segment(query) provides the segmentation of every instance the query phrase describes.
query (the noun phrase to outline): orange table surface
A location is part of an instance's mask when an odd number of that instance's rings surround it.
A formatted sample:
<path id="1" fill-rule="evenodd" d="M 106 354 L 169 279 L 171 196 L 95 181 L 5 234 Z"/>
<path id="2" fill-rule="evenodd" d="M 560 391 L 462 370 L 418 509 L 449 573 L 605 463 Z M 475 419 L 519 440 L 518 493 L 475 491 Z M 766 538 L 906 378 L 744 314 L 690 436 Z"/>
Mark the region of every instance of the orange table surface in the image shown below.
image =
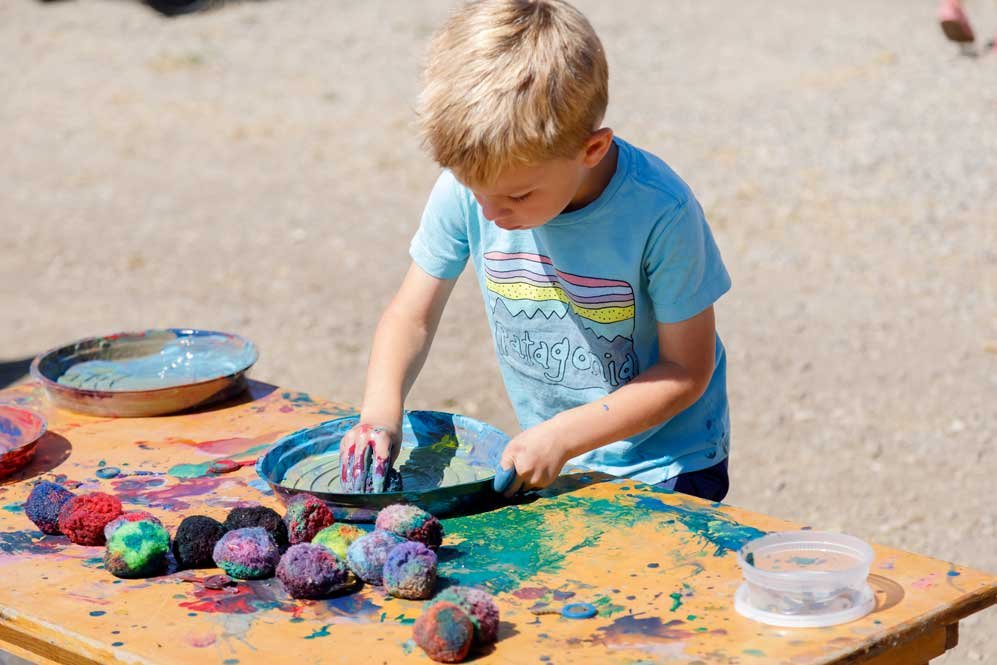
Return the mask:
<path id="1" fill-rule="evenodd" d="M 206 468 L 214 458 L 255 459 L 281 435 L 353 412 L 350 407 L 253 381 L 247 396 L 221 406 L 178 416 L 132 419 L 95 418 L 52 408 L 39 384 L 26 383 L 0 392 L 0 402 L 36 408 L 50 424 L 33 464 L 0 484 L 0 648 L 40 662 L 96 663 L 195 663 L 202 664 L 431 662 L 411 640 L 412 625 L 425 603 L 391 598 L 381 588 L 366 586 L 354 594 L 317 602 L 290 599 L 277 580 L 243 583 L 228 591 L 210 591 L 178 574 L 143 580 L 118 580 L 102 569 L 103 548 L 73 545 L 63 536 L 43 536 L 26 517 L 22 507 L 35 479 L 63 482 L 77 490 L 116 493 L 128 509 L 150 510 L 172 531 L 186 515 L 205 514 L 222 520 L 230 508 L 253 501 L 284 510 L 251 465 L 228 475 L 211 475 Z M 742 579 L 733 551 L 759 533 L 800 527 L 777 518 L 657 489 L 634 481 L 572 474 L 530 501 L 475 515 L 443 520 L 447 536 L 440 552 L 440 585 L 479 585 L 495 594 L 502 617 L 499 644 L 478 656 L 476 662 L 529 663 L 738 663 L 924 662 L 953 645 L 958 620 L 997 602 L 997 579 L 991 574 L 876 544 L 870 583 L 877 593 L 877 608 L 862 620 L 826 629 L 773 628 L 741 617 L 733 608 L 733 596 Z M 557 609 L 569 602 L 591 602 L 600 610 L 596 618 L 575 621 L 541 611 Z M 109 466 L 122 470 L 118 478 L 100 479 L 96 471 Z"/>

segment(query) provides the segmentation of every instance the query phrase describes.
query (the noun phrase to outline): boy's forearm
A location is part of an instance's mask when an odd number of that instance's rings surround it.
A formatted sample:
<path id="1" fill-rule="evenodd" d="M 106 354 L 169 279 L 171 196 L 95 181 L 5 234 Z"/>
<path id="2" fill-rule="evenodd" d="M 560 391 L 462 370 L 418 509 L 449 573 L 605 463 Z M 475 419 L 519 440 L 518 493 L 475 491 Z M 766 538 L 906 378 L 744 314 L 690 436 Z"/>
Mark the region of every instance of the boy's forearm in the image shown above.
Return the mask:
<path id="1" fill-rule="evenodd" d="M 559 444 L 564 459 L 569 459 L 612 442 L 628 438 L 662 423 L 693 404 L 705 391 L 709 381 L 697 378 L 685 368 L 675 363 L 661 362 L 644 371 L 631 382 L 601 399 L 563 412 L 544 424 L 553 428 L 554 440 Z"/>
<path id="2" fill-rule="evenodd" d="M 360 423 L 386 426 L 396 425 L 401 419 L 404 400 L 424 363 L 450 293 L 456 280 L 433 277 L 413 263 L 410 267 L 397 293 L 382 315 L 375 333 L 368 365 Z"/>
<path id="3" fill-rule="evenodd" d="M 402 414 L 404 399 L 415 380 L 427 356 L 435 330 L 435 322 L 414 322 L 396 308 L 388 306 L 376 329 L 367 371 L 361 418 L 362 422 L 388 424 L 397 421 Z"/>

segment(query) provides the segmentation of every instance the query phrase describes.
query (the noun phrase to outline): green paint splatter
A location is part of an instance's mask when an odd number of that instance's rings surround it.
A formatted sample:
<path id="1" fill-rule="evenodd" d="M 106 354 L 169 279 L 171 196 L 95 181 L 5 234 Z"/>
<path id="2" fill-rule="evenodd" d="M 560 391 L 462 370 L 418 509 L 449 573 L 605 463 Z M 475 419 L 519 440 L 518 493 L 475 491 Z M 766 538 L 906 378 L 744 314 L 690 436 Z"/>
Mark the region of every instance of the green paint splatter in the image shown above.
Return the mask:
<path id="1" fill-rule="evenodd" d="M 444 520 L 446 532 L 465 539 L 454 548 L 459 554 L 439 566 L 439 575 L 456 579 L 459 584 L 484 587 L 494 593 L 509 592 L 519 587 L 521 582 L 533 578 L 539 573 L 555 573 L 562 570 L 566 554 L 598 544 L 603 534 L 632 526 L 637 523 L 655 518 L 653 513 L 636 509 L 627 498 L 623 503 L 603 499 L 591 500 L 569 495 L 541 499 L 531 505 L 507 507 L 487 513 Z M 562 524 L 584 518 L 590 531 L 589 535 L 579 542 L 567 542 Z"/>
<path id="2" fill-rule="evenodd" d="M 682 594 L 678 592 L 674 592 L 670 594 L 673 602 L 670 611 L 675 612 L 682 604 Z"/>
<path id="3" fill-rule="evenodd" d="M 759 649 L 746 649 L 741 652 L 747 655 L 765 657 L 765 652 Z"/>
<path id="4" fill-rule="evenodd" d="M 23 512 L 24 508 L 23 509 L 23 504 L 8 504 L 3 507 L 3 511 L 14 513 L 19 513 Z"/>
<path id="5" fill-rule="evenodd" d="M 691 614 L 687 616 L 687 620 L 689 621 L 693 621 L 697 619 L 697 615 Z"/>
<path id="6" fill-rule="evenodd" d="M 607 596 L 602 596 L 592 602 L 597 608 L 599 616 L 610 617 L 614 614 L 622 612 L 626 609 L 619 605 L 613 604 L 611 598 Z"/>
<path id="7" fill-rule="evenodd" d="M 400 614 L 394 618 L 394 621 L 398 622 L 404 625 L 410 625 L 415 623 L 415 618 L 407 618 L 404 614 Z"/>

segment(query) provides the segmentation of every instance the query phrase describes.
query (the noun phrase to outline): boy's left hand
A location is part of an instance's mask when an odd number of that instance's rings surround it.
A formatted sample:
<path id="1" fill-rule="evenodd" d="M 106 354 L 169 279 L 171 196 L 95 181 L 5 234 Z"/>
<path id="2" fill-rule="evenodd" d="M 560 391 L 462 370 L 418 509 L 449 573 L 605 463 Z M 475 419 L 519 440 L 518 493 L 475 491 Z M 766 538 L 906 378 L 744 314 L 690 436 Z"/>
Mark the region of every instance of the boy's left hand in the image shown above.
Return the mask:
<path id="1" fill-rule="evenodd" d="M 553 483 L 569 458 L 566 453 L 566 448 L 559 439 L 556 429 L 550 420 L 525 431 L 516 436 L 507 444 L 501 457 L 500 466 L 504 469 L 516 468 L 517 478 L 505 492 L 503 496 L 510 497 L 518 491 L 544 488 Z"/>

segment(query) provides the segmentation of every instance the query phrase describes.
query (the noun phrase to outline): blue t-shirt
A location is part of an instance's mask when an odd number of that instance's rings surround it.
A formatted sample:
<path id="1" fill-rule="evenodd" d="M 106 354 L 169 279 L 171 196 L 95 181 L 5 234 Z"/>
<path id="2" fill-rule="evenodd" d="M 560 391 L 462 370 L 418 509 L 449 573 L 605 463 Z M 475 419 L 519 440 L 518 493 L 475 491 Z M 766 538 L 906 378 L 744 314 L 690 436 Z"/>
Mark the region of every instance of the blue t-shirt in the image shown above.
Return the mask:
<path id="1" fill-rule="evenodd" d="M 705 310 L 730 288 L 730 280 L 702 211 L 687 185 L 660 159 L 619 139 L 616 173 L 600 196 L 584 208 L 561 214 L 542 226 L 527 230 L 504 231 L 485 218 L 472 193 L 448 171 L 439 176 L 409 250 L 414 261 L 428 274 L 443 279 L 457 278 L 471 257 L 485 302 L 502 376 L 521 426 L 526 429 L 569 409 L 604 397 L 659 360 L 657 324 L 683 321 Z M 725 375 L 725 351 L 718 337 L 712 381 L 698 401 L 664 423 L 630 438 L 609 444 L 575 458 L 572 462 L 614 475 L 655 483 L 714 465 L 728 456 L 729 420 Z"/>

